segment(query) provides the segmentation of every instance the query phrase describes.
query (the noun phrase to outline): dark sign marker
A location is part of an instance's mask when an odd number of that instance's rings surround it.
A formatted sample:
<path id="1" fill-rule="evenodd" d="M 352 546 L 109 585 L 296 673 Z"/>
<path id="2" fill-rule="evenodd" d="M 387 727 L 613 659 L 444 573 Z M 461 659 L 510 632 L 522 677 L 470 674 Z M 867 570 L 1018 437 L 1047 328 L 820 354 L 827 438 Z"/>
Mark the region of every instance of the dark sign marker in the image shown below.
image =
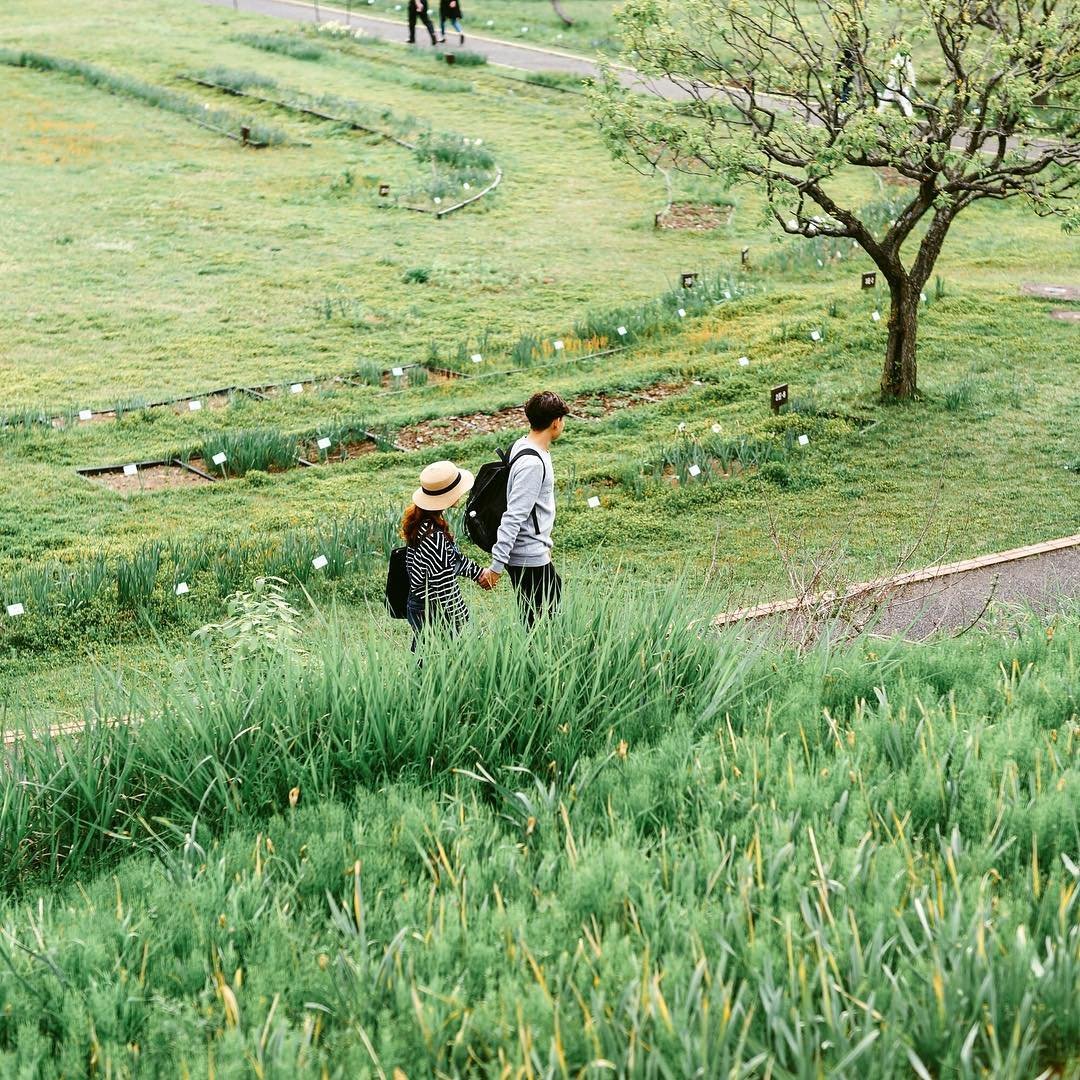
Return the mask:
<path id="1" fill-rule="evenodd" d="M 749 260 L 749 246 L 744 246 L 741 250 L 741 263 L 744 265 L 748 264 Z"/>
<path id="2" fill-rule="evenodd" d="M 378 189 L 378 194 L 381 196 L 388 196 L 390 192 L 390 185 L 387 183 L 380 183 Z"/>
<path id="3" fill-rule="evenodd" d="M 448 64 L 455 64 L 456 60 L 455 54 L 451 53 L 445 53 L 445 62 Z"/>
<path id="4" fill-rule="evenodd" d="M 779 413 L 781 406 L 788 401 L 788 384 L 782 384 L 771 389 L 770 396 L 770 402 L 771 408 L 774 413 Z"/>
<path id="5" fill-rule="evenodd" d="M 696 272 L 688 272 L 681 275 L 682 288 L 686 289 L 695 287 L 697 274 Z"/>
<path id="6" fill-rule="evenodd" d="M 861 287 L 864 289 L 874 288 L 876 285 L 876 272 L 868 272 L 861 275 Z"/>
<path id="7" fill-rule="evenodd" d="M 250 139 L 250 127 L 246 126 L 241 126 L 240 131 L 242 145 L 247 145 Z"/>

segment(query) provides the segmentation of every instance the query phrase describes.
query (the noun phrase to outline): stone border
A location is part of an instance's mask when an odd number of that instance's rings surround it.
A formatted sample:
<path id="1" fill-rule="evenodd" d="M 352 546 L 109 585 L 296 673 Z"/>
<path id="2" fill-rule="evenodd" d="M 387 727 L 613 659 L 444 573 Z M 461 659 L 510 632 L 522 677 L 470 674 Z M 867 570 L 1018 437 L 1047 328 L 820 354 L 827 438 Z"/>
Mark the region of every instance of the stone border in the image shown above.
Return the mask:
<path id="1" fill-rule="evenodd" d="M 1070 536 L 949 564 L 932 566 L 891 578 L 882 578 L 856 584 L 843 592 L 828 592 L 813 596 L 783 600 L 738 609 L 715 616 L 710 624 L 715 627 L 722 627 L 779 614 L 783 614 L 824 604 L 833 607 L 869 593 L 880 592 L 919 583 L 959 575 L 968 572 L 1080 546 L 1080 533 Z"/>

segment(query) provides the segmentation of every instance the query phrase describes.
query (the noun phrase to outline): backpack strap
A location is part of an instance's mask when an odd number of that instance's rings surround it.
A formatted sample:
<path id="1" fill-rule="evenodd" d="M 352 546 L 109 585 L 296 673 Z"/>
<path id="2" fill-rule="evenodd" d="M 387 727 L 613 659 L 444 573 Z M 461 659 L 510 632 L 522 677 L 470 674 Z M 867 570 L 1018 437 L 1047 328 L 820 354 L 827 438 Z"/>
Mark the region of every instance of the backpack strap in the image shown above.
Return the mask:
<path id="1" fill-rule="evenodd" d="M 525 447 L 516 454 L 511 457 L 507 454 L 507 464 L 508 468 L 512 468 L 515 462 L 521 458 L 527 456 L 535 456 L 541 460 L 543 475 L 546 479 L 546 465 L 539 451 L 531 447 Z M 538 522 L 535 503 L 531 512 L 535 532 L 539 533 Z"/>

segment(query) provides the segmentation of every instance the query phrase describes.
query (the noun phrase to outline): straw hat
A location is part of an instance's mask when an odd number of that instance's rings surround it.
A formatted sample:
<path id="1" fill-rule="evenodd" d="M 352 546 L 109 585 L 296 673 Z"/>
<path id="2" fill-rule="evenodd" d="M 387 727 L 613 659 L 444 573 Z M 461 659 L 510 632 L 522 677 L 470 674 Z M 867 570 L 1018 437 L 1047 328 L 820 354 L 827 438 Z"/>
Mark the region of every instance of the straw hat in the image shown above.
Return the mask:
<path id="1" fill-rule="evenodd" d="M 455 504 L 460 498 L 474 486 L 474 475 L 466 469 L 460 469 L 453 463 L 445 460 L 432 463 L 423 470 L 420 476 L 421 487 L 413 493 L 413 502 L 420 508 L 433 511 L 444 510 Z"/>

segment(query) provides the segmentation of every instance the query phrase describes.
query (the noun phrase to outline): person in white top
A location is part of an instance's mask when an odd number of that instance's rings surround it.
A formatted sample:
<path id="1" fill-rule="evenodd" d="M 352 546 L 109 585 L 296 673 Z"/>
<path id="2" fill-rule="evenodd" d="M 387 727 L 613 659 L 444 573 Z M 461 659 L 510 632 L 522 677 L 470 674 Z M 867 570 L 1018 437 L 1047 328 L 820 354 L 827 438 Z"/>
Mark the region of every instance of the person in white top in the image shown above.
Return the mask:
<path id="1" fill-rule="evenodd" d="M 914 69 L 910 53 L 906 46 L 901 45 L 897 42 L 898 50 L 890 62 L 890 69 L 886 86 L 879 99 L 878 112 L 883 113 L 889 103 L 896 102 L 905 116 L 909 118 L 913 117 L 914 111 L 911 99 L 916 90 Z"/>

